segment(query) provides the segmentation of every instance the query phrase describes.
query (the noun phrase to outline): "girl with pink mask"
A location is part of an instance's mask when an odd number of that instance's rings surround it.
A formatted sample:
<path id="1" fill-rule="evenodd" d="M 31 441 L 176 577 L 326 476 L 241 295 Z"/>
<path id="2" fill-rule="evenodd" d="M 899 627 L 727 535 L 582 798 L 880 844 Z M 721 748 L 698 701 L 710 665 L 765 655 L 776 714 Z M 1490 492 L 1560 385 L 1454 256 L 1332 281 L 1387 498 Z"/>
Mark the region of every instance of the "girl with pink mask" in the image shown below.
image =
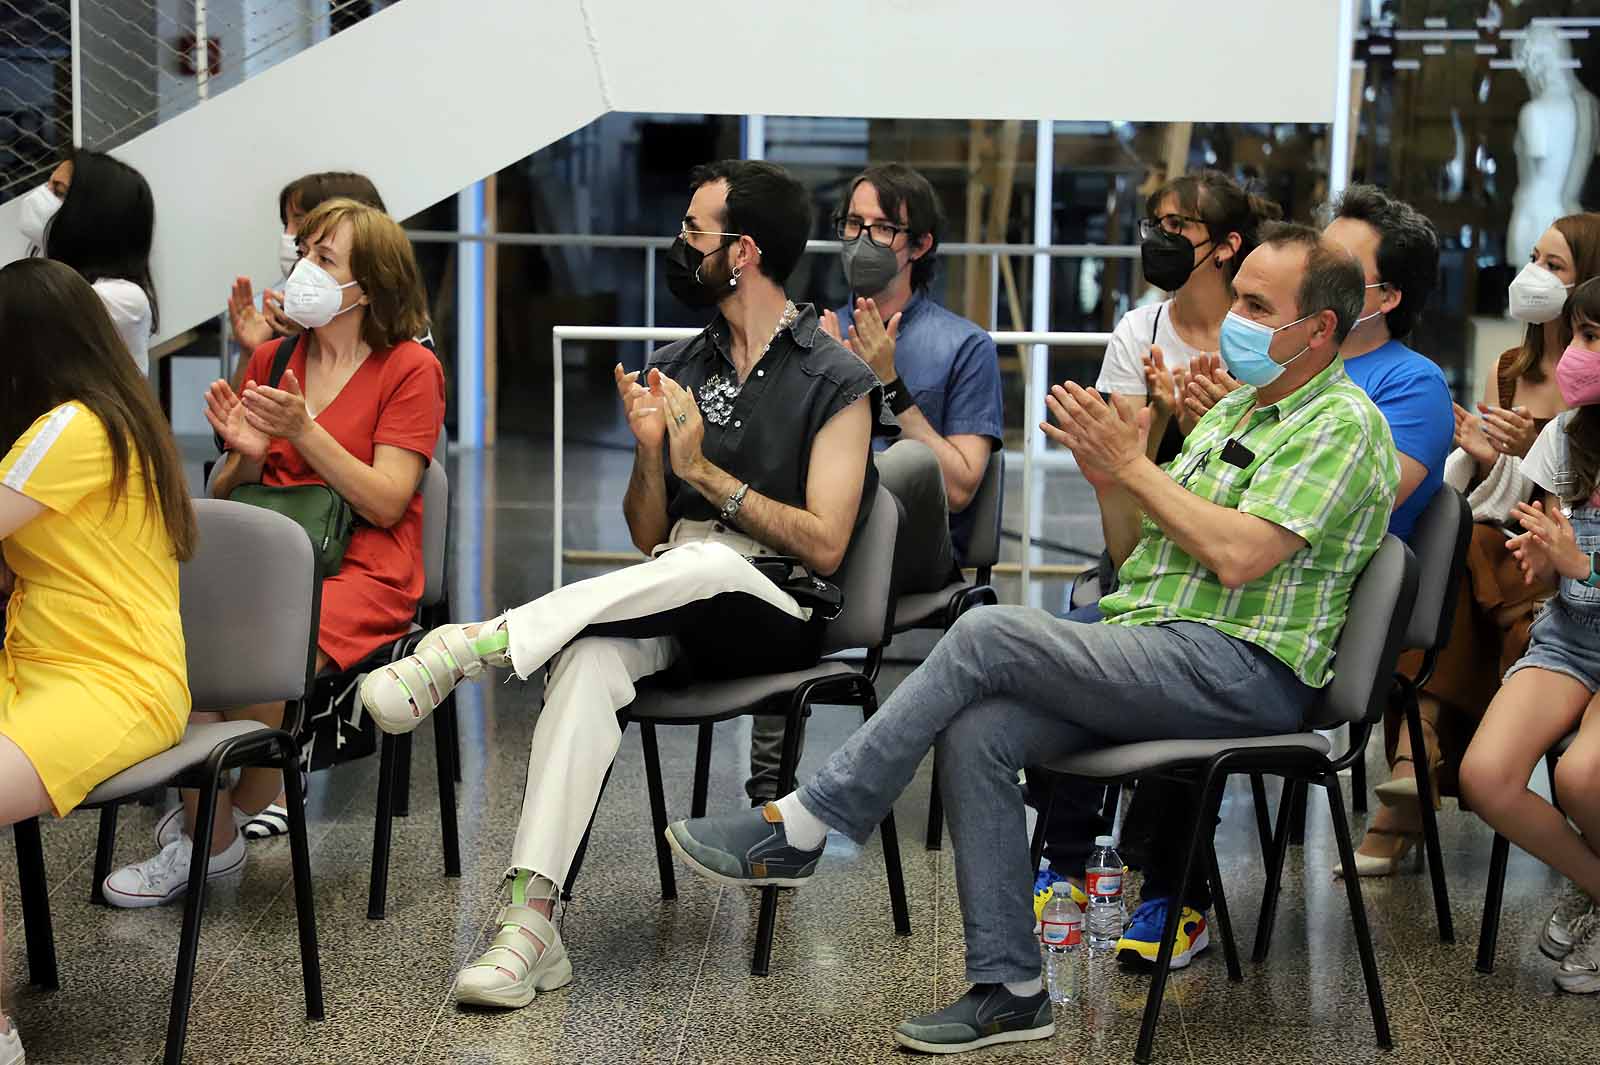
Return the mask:
<path id="1" fill-rule="evenodd" d="M 1507 542 L 1529 583 L 1559 581 L 1559 591 L 1534 619 L 1527 651 L 1509 670 L 1463 760 L 1460 773 L 1463 794 L 1480 816 L 1500 833 L 1566 876 L 1569 882 L 1541 936 L 1540 950 L 1559 963 L 1553 979 L 1560 989 L 1574 993 L 1600 993 L 1600 912 L 1593 902 L 1600 894 L 1600 643 L 1600 277 L 1578 285 L 1564 304 L 1573 339 L 1558 361 L 1555 375 L 1567 410 L 1542 429 L 1520 469 L 1538 488 L 1533 502 L 1518 504 L 1516 516 L 1525 531 Z M 1556 765 L 1553 782 L 1560 810 L 1527 787 L 1530 776 L 1551 746 L 1576 728 L 1578 734 Z"/>

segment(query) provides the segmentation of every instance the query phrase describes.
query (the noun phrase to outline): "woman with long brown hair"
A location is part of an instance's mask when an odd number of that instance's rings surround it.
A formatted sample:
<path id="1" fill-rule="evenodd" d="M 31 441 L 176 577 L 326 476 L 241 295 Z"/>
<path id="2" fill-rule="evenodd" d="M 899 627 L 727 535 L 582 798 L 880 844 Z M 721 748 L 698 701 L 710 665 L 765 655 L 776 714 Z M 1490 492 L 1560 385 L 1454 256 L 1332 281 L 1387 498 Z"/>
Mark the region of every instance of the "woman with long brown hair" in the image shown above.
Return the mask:
<path id="1" fill-rule="evenodd" d="M 1456 448 L 1446 465 L 1446 481 L 1468 496 L 1475 522 L 1452 632 L 1420 701 L 1426 752 L 1437 794 L 1458 794 L 1457 767 L 1504 674 L 1526 651 L 1536 605 L 1553 591 L 1546 585 L 1527 583 L 1507 544 L 1507 523 L 1514 521 L 1517 505 L 1530 501 L 1535 486 L 1521 471 L 1521 462 L 1547 423 L 1567 408 L 1557 384 L 1555 369 L 1573 334 L 1563 309 L 1573 288 L 1600 274 L 1600 214 L 1586 213 L 1558 218 L 1541 236 L 1510 289 L 1511 315 L 1528 324 L 1522 344 L 1501 354 L 1476 415 L 1456 405 Z M 1390 876 L 1420 837 L 1420 814 L 1409 733 L 1398 710 L 1386 716 L 1386 739 L 1392 777 L 1375 789 L 1382 805 L 1356 854 L 1356 867 L 1362 876 Z M 1413 675 L 1420 666 L 1420 654 L 1403 657 L 1399 667 Z"/>
<path id="2" fill-rule="evenodd" d="M 0 437 L 9 449 L 0 461 L 0 591 L 9 591 L 5 640 L 0 656 L 0 826 L 49 813 L 65 816 L 101 781 L 179 742 L 190 710 L 178 587 L 178 564 L 194 553 L 196 526 L 176 447 L 148 384 L 135 367 L 94 289 L 71 266 L 35 257 L 0 268 L 0 334 L 6 341 L 0 364 Z M 0 1061 L 21 1060 L 20 1037 L 0 1013 Z"/>

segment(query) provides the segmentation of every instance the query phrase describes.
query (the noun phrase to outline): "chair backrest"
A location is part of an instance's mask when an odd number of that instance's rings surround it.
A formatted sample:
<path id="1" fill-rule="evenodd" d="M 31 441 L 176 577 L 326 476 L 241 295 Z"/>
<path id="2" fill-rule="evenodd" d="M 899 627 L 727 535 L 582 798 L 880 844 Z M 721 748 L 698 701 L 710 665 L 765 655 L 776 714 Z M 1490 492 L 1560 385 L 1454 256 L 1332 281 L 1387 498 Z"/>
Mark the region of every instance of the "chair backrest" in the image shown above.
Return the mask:
<path id="1" fill-rule="evenodd" d="M 313 547 L 304 529 L 290 518 L 264 508 L 222 500 L 199 499 L 194 502 L 199 532 L 197 553 L 180 567 L 180 609 L 187 649 L 189 688 L 196 709 L 220 709 L 268 702 L 301 700 L 309 689 L 315 665 L 320 597 Z"/>
<path id="2" fill-rule="evenodd" d="M 999 559 L 1005 476 L 1004 450 L 997 449 L 991 453 L 983 479 L 969 507 L 974 513 L 973 525 L 965 556 L 962 561 L 965 566 L 978 569 L 980 583 L 987 582 L 987 576 L 982 572 L 993 567 Z"/>
<path id="3" fill-rule="evenodd" d="M 433 455 L 433 460 L 441 464 L 445 463 L 448 459 L 449 443 L 448 428 L 442 425 Z"/>
<path id="4" fill-rule="evenodd" d="M 430 462 L 424 474 L 421 485 L 423 512 L 423 559 L 425 588 L 419 605 L 423 607 L 435 606 L 443 600 L 445 590 L 449 515 L 449 483 L 441 461 L 435 460 Z"/>
<path id="5" fill-rule="evenodd" d="M 867 519 L 856 533 L 838 570 L 832 578 L 843 592 L 843 609 L 839 617 L 828 623 L 823 642 L 825 654 L 853 648 L 879 648 L 887 641 L 890 625 L 890 584 L 894 552 L 899 523 L 899 513 L 892 495 L 880 484 Z"/>
<path id="6" fill-rule="evenodd" d="M 1405 633 L 1403 648 L 1436 651 L 1449 639 L 1460 585 L 1459 575 L 1463 570 L 1472 527 L 1471 506 L 1457 490 L 1448 485 L 1442 485 L 1417 521 L 1410 540 L 1417 567 L 1417 595 Z"/>
<path id="7" fill-rule="evenodd" d="M 1384 713 L 1405 629 L 1416 599 L 1416 563 L 1405 543 L 1388 533 L 1356 582 L 1348 604 L 1347 618 L 1337 644 L 1332 679 L 1310 713 L 1309 726 L 1323 730 L 1346 724 L 1376 721 Z"/>

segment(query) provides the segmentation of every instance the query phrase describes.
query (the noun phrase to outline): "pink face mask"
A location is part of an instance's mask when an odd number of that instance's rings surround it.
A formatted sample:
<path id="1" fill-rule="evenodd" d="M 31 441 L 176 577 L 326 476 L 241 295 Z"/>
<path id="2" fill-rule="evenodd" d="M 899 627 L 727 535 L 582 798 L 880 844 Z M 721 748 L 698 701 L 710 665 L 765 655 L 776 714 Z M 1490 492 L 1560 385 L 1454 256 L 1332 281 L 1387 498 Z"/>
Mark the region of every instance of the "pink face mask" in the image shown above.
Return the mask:
<path id="1" fill-rule="evenodd" d="M 1575 408 L 1600 403 L 1600 352 L 1590 351 L 1573 344 L 1568 346 L 1557 365 L 1556 374 L 1559 389 L 1567 406 Z"/>

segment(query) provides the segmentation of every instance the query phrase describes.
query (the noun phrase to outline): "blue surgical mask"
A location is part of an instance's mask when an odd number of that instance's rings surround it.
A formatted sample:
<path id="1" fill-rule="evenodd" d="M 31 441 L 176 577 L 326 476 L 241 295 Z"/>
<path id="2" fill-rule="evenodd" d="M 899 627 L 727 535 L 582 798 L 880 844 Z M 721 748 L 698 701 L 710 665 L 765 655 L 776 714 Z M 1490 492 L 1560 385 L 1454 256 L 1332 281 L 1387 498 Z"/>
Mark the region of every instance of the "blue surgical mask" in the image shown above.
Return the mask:
<path id="1" fill-rule="evenodd" d="M 1309 319 L 1313 315 L 1307 315 L 1276 330 L 1229 311 L 1220 330 L 1220 351 L 1229 373 L 1240 381 L 1259 388 L 1268 386 L 1281 376 L 1287 366 L 1309 350 L 1309 345 L 1283 363 L 1277 363 L 1270 356 L 1270 347 L 1275 334 Z"/>

